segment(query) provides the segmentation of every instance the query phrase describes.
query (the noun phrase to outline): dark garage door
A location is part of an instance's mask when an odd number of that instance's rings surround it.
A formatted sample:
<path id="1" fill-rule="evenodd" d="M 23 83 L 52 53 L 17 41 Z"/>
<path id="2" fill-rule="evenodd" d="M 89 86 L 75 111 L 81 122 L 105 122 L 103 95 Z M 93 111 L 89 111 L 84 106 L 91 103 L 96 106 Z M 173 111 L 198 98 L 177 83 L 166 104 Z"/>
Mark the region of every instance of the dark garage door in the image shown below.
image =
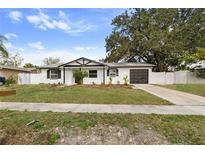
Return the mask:
<path id="1" fill-rule="evenodd" d="M 148 82 L 148 69 L 131 69 L 130 72 L 130 84 L 147 84 Z"/>

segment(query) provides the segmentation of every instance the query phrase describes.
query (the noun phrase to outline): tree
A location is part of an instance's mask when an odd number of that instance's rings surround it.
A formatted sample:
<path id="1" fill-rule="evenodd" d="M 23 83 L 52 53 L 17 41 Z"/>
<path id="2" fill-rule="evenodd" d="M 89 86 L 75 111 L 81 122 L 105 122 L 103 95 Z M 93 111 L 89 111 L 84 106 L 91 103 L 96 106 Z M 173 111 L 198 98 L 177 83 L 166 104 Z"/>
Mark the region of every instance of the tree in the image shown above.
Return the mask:
<path id="1" fill-rule="evenodd" d="M 0 56 L 3 57 L 8 57 L 8 52 L 4 44 L 4 41 L 8 39 L 7 38 L 1 35 L 0 36 Z"/>
<path id="2" fill-rule="evenodd" d="M 196 52 L 192 54 L 183 56 L 182 58 L 184 62 L 184 67 L 187 67 L 190 71 L 194 72 L 194 73 L 197 77 L 204 78 L 205 78 L 205 48 L 198 48 Z"/>
<path id="3" fill-rule="evenodd" d="M 181 63 L 181 57 L 185 54 L 192 54 L 196 52 L 198 47 L 205 47 L 205 9 L 131 9 L 114 18 L 112 24 L 114 27 L 112 32 L 106 39 L 106 48 L 107 56 L 105 60 L 108 62 L 117 62 L 123 59 L 128 60 L 137 57 L 145 62 L 155 64 L 156 66 L 156 71 L 167 71 L 170 66 L 178 67 Z"/>
<path id="4" fill-rule="evenodd" d="M 26 68 L 37 68 L 39 67 L 30 63 L 25 63 L 23 67 Z"/>
<path id="5" fill-rule="evenodd" d="M 44 65 L 58 64 L 61 62 L 60 58 L 54 57 L 56 58 L 50 57 L 46 58 L 43 60 Z"/>
<path id="6" fill-rule="evenodd" d="M 198 48 L 195 53 L 189 54 L 184 54 L 181 58 L 180 56 L 181 60 L 182 61 L 183 61 L 185 66 L 187 66 L 189 64 L 200 62 L 200 61 L 205 60 L 205 48 Z"/>
<path id="7" fill-rule="evenodd" d="M 16 52 L 14 55 L 10 54 L 8 54 L 8 57 L 5 57 L 1 58 L 0 64 L 3 65 L 11 66 L 16 67 L 22 66 L 21 65 L 24 59 L 21 57 L 20 53 Z"/>

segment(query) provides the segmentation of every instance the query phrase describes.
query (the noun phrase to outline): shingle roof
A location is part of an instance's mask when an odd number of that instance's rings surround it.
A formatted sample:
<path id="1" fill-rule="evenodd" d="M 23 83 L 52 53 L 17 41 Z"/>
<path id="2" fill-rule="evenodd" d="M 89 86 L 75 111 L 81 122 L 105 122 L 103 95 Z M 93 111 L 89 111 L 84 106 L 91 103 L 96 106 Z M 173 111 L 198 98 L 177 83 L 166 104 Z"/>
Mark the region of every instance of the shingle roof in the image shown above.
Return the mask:
<path id="1" fill-rule="evenodd" d="M 128 63 L 124 62 L 116 63 L 105 63 L 95 62 L 101 64 L 105 66 L 112 67 L 154 67 L 155 65 L 147 63 Z M 49 65 L 41 66 L 39 67 L 41 68 L 56 68 L 60 66 L 62 66 L 66 64 L 67 65 L 69 65 L 69 63 L 74 62 L 72 61 L 70 62 L 62 64 L 64 63 L 56 64 Z M 77 59 L 75 60 L 74 61 L 79 60 Z M 82 58 L 84 58 L 83 56 Z M 80 57 L 79 59 L 81 59 Z"/>
<path id="2" fill-rule="evenodd" d="M 154 67 L 155 65 L 147 63 L 104 63 L 111 67 Z"/>
<path id="3" fill-rule="evenodd" d="M 16 67 L 10 66 L 8 66 L 0 65 L 0 69 L 4 69 L 15 70 L 19 71 L 30 72 L 30 71 L 25 68 Z"/>
<path id="4" fill-rule="evenodd" d="M 59 63 L 57 64 L 45 65 L 40 66 L 39 68 L 56 68 L 64 63 Z"/>

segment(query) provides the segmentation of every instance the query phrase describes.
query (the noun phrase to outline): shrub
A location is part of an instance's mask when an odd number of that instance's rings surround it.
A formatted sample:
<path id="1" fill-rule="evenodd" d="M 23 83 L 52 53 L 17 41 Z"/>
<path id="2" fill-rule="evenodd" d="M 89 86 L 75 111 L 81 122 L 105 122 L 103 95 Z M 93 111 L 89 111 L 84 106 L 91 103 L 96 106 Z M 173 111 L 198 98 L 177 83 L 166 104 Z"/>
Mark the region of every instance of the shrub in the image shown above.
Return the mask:
<path id="1" fill-rule="evenodd" d="M 79 127 L 85 129 L 89 127 L 93 127 L 96 126 L 97 122 L 93 120 L 79 120 Z"/>
<path id="2" fill-rule="evenodd" d="M 112 77 L 110 75 L 109 80 L 109 84 L 112 84 Z"/>
<path id="3" fill-rule="evenodd" d="M 83 82 L 83 78 L 87 77 L 88 76 L 88 72 L 83 70 L 76 70 L 74 71 L 73 72 L 73 77 L 75 78 L 75 82 L 78 84 L 82 84 Z"/>
<path id="4" fill-rule="evenodd" d="M 120 81 L 118 79 L 117 84 L 120 84 Z"/>
<path id="5" fill-rule="evenodd" d="M 205 68 L 201 69 L 198 69 L 192 70 L 197 77 L 205 79 Z"/>
<path id="6" fill-rule="evenodd" d="M 7 79 L 6 80 L 5 85 L 8 86 L 11 84 L 17 84 L 17 76 L 11 76 Z"/>
<path id="7" fill-rule="evenodd" d="M 48 143 L 50 145 L 52 145 L 56 143 L 59 138 L 60 140 L 60 135 L 57 133 L 52 133 L 49 138 Z"/>
<path id="8" fill-rule="evenodd" d="M 124 85 L 128 85 L 129 79 L 128 81 L 128 76 L 124 76 L 126 77 L 123 77 L 124 83 Z"/>

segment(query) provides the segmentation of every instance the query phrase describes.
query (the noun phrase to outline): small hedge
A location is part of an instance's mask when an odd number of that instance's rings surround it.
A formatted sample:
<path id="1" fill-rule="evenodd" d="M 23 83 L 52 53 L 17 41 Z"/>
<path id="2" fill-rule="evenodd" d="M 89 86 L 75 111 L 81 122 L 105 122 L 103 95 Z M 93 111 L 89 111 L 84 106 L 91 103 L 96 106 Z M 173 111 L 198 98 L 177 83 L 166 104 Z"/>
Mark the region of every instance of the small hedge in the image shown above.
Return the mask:
<path id="1" fill-rule="evenodd" d="M 87 77 L 88 76 L 88 72 L 83 70 L 77 70 L 73 71 L 73 77 L 75 78 L 75 82 L 78 84 L 83 84 L 83 78 Z"/>
<path id="2" fill-rule="evenodd" d="M 17 84 L 18 77 L 16 76 L 11 76 L 7 79 L 6 80 L 5 85 L 8 86 L 11 84 Z"/>
<path id="3" fill-rule="evenodd" d="M 197 77 L 205 79 L 205 68 L 201 69 L 197 69 L 191 70 L 195 75 Z"/>

